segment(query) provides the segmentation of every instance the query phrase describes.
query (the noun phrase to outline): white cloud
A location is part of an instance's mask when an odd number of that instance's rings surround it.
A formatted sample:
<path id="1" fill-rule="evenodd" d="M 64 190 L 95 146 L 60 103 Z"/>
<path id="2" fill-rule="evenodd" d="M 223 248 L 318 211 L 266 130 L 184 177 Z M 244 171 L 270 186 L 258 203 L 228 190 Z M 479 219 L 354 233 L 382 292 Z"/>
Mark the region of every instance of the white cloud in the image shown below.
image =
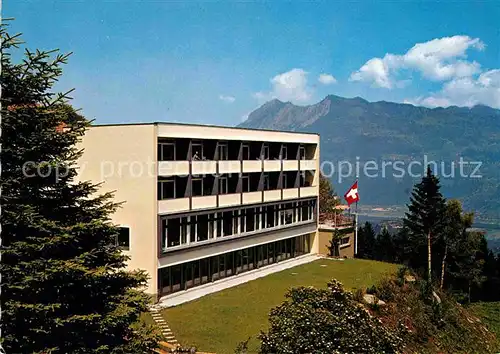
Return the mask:
<path id="1" fill-rule="evenodd" d="M 319 75 L 318 80 L 321 83 L 325 85 L 328 85 L 336 83 L 337 81 L 334 76 L 333 76 L 330 74 L 323 73 Z"/>
<path id="2" fill-rule="evenodd" d="M 412 99 L 405 99 L 403 103 L 407 103 L 419 106 L 423 106 L 432 108 L 439 107 L 447 107 L 452 105 L 450 101 L 447 99 L 443 97 L 434 97 L 430 96 L 428 97 L 424 97 L 420 96 Z"/>
<path id="3" fill-rule="evenodd" d="M 312 89 L 308 86 L 307 79 L 308 72 L 305 71 L 299 68 L 295 68 L 289 71 L 279 74 L 270 79 L 270 82 L 272 86 L 272 90 L 269 92 L 256 92 L 253 96 L 260 101 L 264 101 L 276 98 L 285 101 L 290 101 L 296 103 L 305 103 L 310 101 L 312 97 Z"/>
<path id="4" fill-rule="evenodd" d="M 411 100 L 407 100 L 408 103 L 432 107 L 438 107 L 436 106 L 446 107 L 451 105 L 464 106 L 470 107 L 478 104 L 482 104 L 500 109 L 500 69 L 494 69 L 482 73 L 477 77 L 464 77 L 456 78 L 444 84 L 442 90 L 427 97 L 418 97 Z"/>
<path id="5" fill-rule="evenodd" d="M 235 101 L 235 97 L 234 96 L 226 95 L 221 95 L 223 94 L 219 95 L 219 99 L 225 102 L 229 103 L 233 103 Z"/>
<path id="6" fill-rule="evenodd" d="M 371 82 L 373 86 L 391 89 L 398 86 L 398 76 L 404 70 L 411 70 L 420 72 L 423 77 L 435 81 L 445 81 L 465 77 L 469 77 L 480 72 L 481 68 L 479 63 L 467 61 L 466 51 L 470 49 L 484 50 L 485 44 L 478 38 L 472 38 L 468 36 L 458 36 L 438 38 L 427 42 L 416 44 L 404 54 L 394 54 L 388 53 L 382 58 L 373 58 L 367 61 L 359 70 L 352 73 L 349 79 L 351 81 L 360 81 Z"/>
<path id="7" fill-rule="evenodd" d="M 392 88 L 393 84 L 391 81 L 389 71 L 390 69 L 384 59 L 376 58 L 372 58 L 363 65 L 358 71 L 351 74 L 349 81 L 365 81 L 372 82 L 372 85 L 375 86 L 385 88 Z"/>

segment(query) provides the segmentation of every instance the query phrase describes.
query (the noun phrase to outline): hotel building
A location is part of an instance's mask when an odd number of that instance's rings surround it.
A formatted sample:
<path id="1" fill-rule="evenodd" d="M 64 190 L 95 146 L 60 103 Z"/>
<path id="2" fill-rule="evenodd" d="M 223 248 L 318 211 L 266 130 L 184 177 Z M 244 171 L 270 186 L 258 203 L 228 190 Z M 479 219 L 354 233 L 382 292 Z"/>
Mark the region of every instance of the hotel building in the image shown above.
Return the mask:
<path id="1" fill-rule="evenodd" d="M 102 183 L 100 193 L 114 191 L 114 201 L 123 203 L 112 217 L 112 221 L 121 229 L 117 242 L 130 259 L 127 266 L 131 269 L 144 269 L 149 275 L 148 292 L 160 297 L 174 294 L 273 264 L 319 251 L 317 209 L 319 186 L 319 135 L 313 134 L 195 125 L 160 123 L 91 126 L 80 144 L 84 151 L 79 161 L 79 179 Z"/>

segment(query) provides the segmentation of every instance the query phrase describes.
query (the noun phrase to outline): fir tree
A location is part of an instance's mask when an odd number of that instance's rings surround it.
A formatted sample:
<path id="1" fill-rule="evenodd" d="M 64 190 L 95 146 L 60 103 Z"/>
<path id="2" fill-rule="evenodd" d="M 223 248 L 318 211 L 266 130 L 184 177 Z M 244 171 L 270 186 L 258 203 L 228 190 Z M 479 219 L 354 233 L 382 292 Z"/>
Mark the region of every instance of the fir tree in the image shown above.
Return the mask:
<path id="1" fill-rule="evenodd" d="M 358 232 L 358 257 L 366 259 L 374 259 L 375 255 L 375 245 L 376 237 L 375 232 L 371 223 L 367 221 L 363 226 L 359 227 Z"/>
<path id="2" fill-rule="evenodd" d="M 110 194 L 98 195 L 98 186 L 88 182 L 77 182 L 75 163 L 81 153 L 75 145 L 84 134 L 90 123 L 67 104 L 67 95 L 54 94 L 51 89 L 62 73 L 61 65 L 66 63 L 68 56 L 56 52 L 26 51 L 23 62 L 14 63 L 10 55 L 20 47 L 19 36 L 9 36 L 4 25 L 1 29 L 2 70 L 1 74 L 2 102 L 2 173 L 1 177 L 2 229 L 2 348 L 9 353 L 139 353 L 156 346 L 158 337 L 152 329 L 137 324 L 141 312 L 146 311 L 149 298 L 141 289 L 148 279 L 143 272 L 127 272 L 123 268 L 127 259 L 114 243 L 119 230 L 110 223 L 110 216 L 117 207 Z"/>
<path id="3" fill-rule="evenodd" d="M 428 165 L 426 174 L 422 179 L 413 189 L 408 210 L 405 214 L 404 225 L 408 232 L 409 241 L 413 250 L 413 256 L 410 260 L 410 265 L 415 268 L 426 268 L 428 280 L 432 280 L 432 244 L 439 235 L 441 231 L 443 222 L 443 216 L 445 205 L 445 200 L 440 191 L 440 186 L 438 178 L 432 172 Z M 427 264 L 422 263 L 423 254 L 427 254 Z"/>
<path id="4" fill-rule="evenodd" d="M 375 249 L 376 259 L 381 261 L 390 262 L 394 262 L 395 252 L 392 237 L 387 228 L 385 226 L 377 236 L 375 245 L 376 245 Z"/>

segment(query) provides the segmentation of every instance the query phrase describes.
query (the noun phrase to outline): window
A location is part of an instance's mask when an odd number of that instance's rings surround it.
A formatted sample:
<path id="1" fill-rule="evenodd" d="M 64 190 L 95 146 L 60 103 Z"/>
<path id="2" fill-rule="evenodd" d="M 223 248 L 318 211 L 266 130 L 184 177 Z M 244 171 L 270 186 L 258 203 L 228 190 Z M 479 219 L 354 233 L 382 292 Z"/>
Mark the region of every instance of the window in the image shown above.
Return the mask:
<path id="1" fill-rule="evenodd" d="M 233 234 L 236 235 L 240 232 L 238 232 L 239 220 L 239 212 L 238 210 L 234 210 L 233 213 Z"/>
<path id="2" fill-rule="evenodd" d="M 172 199 L 176 197 L 175 179 L 171 178 L 173 179 L 161 180 L 158 183 L 158 200 L 168 199 Z"/>
<path id="3" fill-rule="evenodd" d="M 287 180 L 287 176 L 284 172 L 282 175 L 282 188 L 284 189 L 288 188 Z"/>
<path id="4" fill-rule="evenodd" d="M 250 148 L 248 144 L 243 144 L 242 147 L 242 160 L 249 160 L 250 158 Z"/>
<path id="5" fill-rule="evenodd" d="M 304 146 L 300 146 L 299 149 L 299 159 L 301 160 L 305 160 L 306 158 L 306 151 Z"/>
<path id="6" fill-rule="evenodd" d="M 264 144 L 263 149 L 263 159 L 268 160 L 270 155 L 269 150 L 269 146 L 268 144 Z"/>
<path id="7" fill-rule="evenodd" d="M 267 227 L 270 228 L 274 227 L 275 225 L 275 218 L 276 214 L 275 213 L 274 206 L 271 205 L 266 207 L 266 213 Z"/>
<path id="8" fill-rule="evenodd" d="M 192 243 L 197 241 L 196 227 L 197 225 L 197 216 L 192 216 L 191 215 L 189 224 L 190 232 L 190 242 Z"/>
<path id="9" fill-rule="evenodd" d="M 167 220 L 166 237 L 166 242 L 167 248 L 172 247 L 179 246 L 181 243 L 181 227 L 180 229 L 181 219 L 179 218 L 175 218 Z"/>
<path id="10" fill-rule="evenodd" d="M 292 203 L 286 205 L 285 214 L 285 223 L 286 225 L 291 224 L 294 222 L 294 216 L 295 210 Z"/>
<path id="11" fill-rule="evenodd" d="M 223 236 L 227 236 L 232 234 L 232 220 L 233 220 L 231 211 L 228 211 L 223 213 Z"/>
<path id="12" fill-rule="evenodd" d="M 268 174 L 264 174 L 263 179 L 263 186 L 264 190 L 270 190 L 270 183 L 269 176 Z"/>
<path id="13" fill-rule="evenodd" d="M 192 185 L 192 196 L 202 196 L 203 194 L 203 182 L 202 178 L 193 178 L 191 183 Z"/>
<path id="14" fill-rule="evenodd" d="M 250 190 L 250 179 L 248 175 L 243 175 L 242 178 L 242 192 L 249 192 Z"/>
<path id="15" fill-rule="evenodd" d="M 288 146 L 284 145 L 283 144 L 282 149 L 281 159 L 286 160 L 287 158 L 287 147 Z"/>
<path id="16" fill-rule="evenodd" d="M 188 236 L 189 238 L 190 226 L 189 220 L 186 216 L 181 218 L 174 218 L 165 220 L 163 224 L 165 231 L 165 240 L 162 246 L 168 248 L 187 244 Z"/>
<path id="17" fill-rule="evenodd" d="M 223 220 L 222 217 L 222 213 L 216 213 L 216 217 L 215 221 L 216 225 L 216 237 L 221 237 L 222 235 L 223 230 L 222 229 L 223 226 L 222 225 Z"/>
<path id="18" fill-rule="evenodd" d="M 218 160 L 228 160 L 228 147 L 227 143 L 220 143 L 218 146 Z"/>
<path id="19" fill-rule="evenodd" d="M 197 241 L 204 241 L 208 239 L 209 233 L 209 218 L 208 214 L 197 215 L 197 225 L 196 223 L 197 229 Z"/>
<path id="20" fill-rule="evenodd" d="M 189 228 L 190 224 L 189 226 L 188 218 L 186 217 L 182 217 L 181 220 L 180 228 L 181 238 L 181 244 L 185 244 L 187 243 Z"/>
<path id="21" fill-rule="evenodd" d="M 240 211 L 240 232 L 242 233 L 246 232 L 246 222 L 245 224 L 246 218 L 246 210 L 244 209 Z"/>
<path id="22" fill-rule="evenodd" d="M 300 177 L 300 187 L 304 187 L 305 185 L 305 171 L 301 171 L 299 175 Z"/>
<path id="23" fill-rule="evenodd" d="M 347 237 L 343 237 L 340 241 L 340 245 L 346 245 L 350 243 L 350 238 L 348 235 Z"/>
<path id="24" fill-rule="evenodd" d="M 285 212 L 284 205 L 280 205 L 279 208 L 279 225 L 284 225 L 285 223 Z"/>
<path id="25" fill-rule="evenodd" d="M 228 181 L 227 177 L 219 177 L 219 194 L 227 194 L 228 192 Z"/>
<path id="26" fill-rule="evenodd" d="M 203 154 L 203 146 L 201 143 L 197 142 L 193 142 L 192 145 L 192 159 L 195 160 L 202 160 L 204 155 Z"/>
<path id="27" fill-rule="evenodd" d="M 246 232 L 250 232 L 255 230 L 255 209 L 253 208 L 249 208 L 245 210 L 246 219 L 245 222 L 246 228 Z"/>
<path id="28" fill-rule="evenodd" d="M 309 220 L 309 207 L 308 202 L 301 202 L 301 219 L 302 221 L 306 221 Z"/>
<path id="29" fill-rule="evenodd" d="M 116 245 L 121 249 L 125 250 L 129 250 L 130 248 L 130 229 L 127 227 L 119 227 L 119 232 L 117 236 L 116 237 Z"/>
<path id="30" fill-rule="evenodd" d="M 158 146 L 158 161 L 174 161 L 176 152 L 174 143 L 159 143 Z"/>

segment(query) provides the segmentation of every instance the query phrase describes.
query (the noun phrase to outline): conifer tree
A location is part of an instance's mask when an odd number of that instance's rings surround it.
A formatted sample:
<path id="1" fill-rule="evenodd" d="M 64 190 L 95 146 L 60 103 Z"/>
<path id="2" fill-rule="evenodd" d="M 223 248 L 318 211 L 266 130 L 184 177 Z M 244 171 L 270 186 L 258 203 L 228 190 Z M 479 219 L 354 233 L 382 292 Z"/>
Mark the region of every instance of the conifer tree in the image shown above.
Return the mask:
<path id="1" fill-rule="evenodd" d="M 359 227 L 358 232 L 358 257 L 366 259 L 374 259 L 375 255 L 375 245 L 376 237 L 375 232 L 371 223 L 367 221 L 363 226 Z"/>
<path id="2" fill-rule="evenodd" d="M 445 200 L 440 191 L 439 179 L 433 173 L 428 165 L 426 174 L 419 183 L 414 186 L 408 207 L 408 212 L 405 213 L 404 226 L 408 232 L 409 241 L 413 250 L 413 255 L 410 261 L 410 265 L 415 268 L 422 268 L 427 269 L 427 274 L 428 280 L 432 280 L 432 245 L 435 240 L 439 236 L 443 226 L 443 218 L 445 207 Z M 427 256 L 427 265 L 423 261 L 423 254 Z"/>
<path id="3" fill-rule="evenodd" d="M 395 252 L 394 247 L 393 240 L 391 235 L 385 226 L 377 236 L 375 244 L 375 249 L 376 259 L 381 261 L 390 262 L 394 262 L 395 256 Z"/>
<path id="4" fill-rule="evenodd" d="M 77 181 L 75 163 L 81 153 L 75 145 L 82 137 L 90 122 L 68 105 L 68 96 L 52 93 L 54 84 L 62 74 L 61 65 L 66 63 L 68 56 L 52 51 L 25 51 L 23 62 L 15 63 L 11 56 L 20 46 L 19 36 L 9 36 L 4 25 L 1 29 L 2 146 L 1 155 L 2 166 L 1 183 L 2 265 L 2 348 L 9 353 L 140 353 L 156 346 L 158 337 L 153 329 L 137 324 L 140 313 L 147 310 L 148 296 L 141 290 L 148 277 L 142 272 L 127 272 L 123 268 L 127 259 L 114 243 L 119 230 L 109 220 L 116 207 L 111 194 L 98 195 L 98 185 Z"/>

